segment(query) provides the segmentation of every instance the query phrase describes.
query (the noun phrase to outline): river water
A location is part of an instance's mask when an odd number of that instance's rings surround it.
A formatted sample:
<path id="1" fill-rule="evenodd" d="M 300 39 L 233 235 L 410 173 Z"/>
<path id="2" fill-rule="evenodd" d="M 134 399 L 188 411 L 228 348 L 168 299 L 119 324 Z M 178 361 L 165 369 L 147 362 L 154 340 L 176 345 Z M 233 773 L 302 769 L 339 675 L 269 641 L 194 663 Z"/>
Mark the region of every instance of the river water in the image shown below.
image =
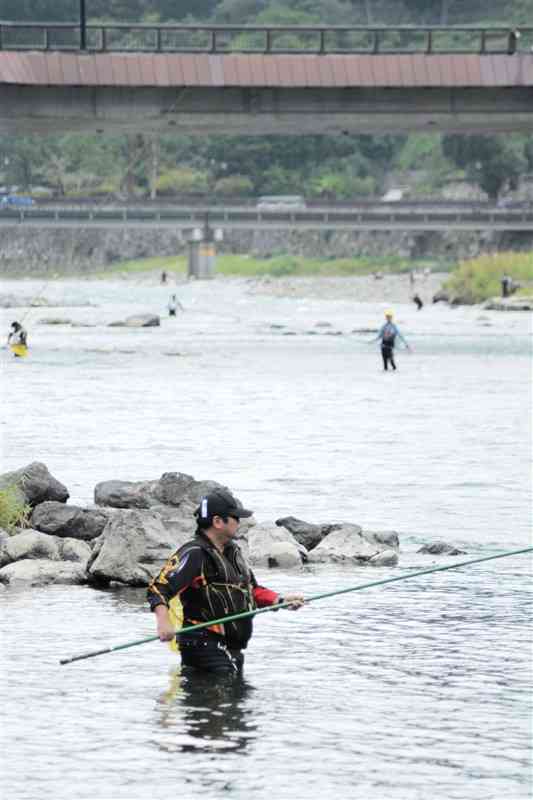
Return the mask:
<path id="1" fill-rule="evenodd" d="M 222 280 L 165 287 L 140 281 L 5 282 L 2 291 L 29 297 L 42 293 L 65 308 L 1 310 L 0 321 L 6 332 L 12 319 L 25 318 L 32 354 L 21 362 L 2 352 L 3 472 L 40 459 L 70 490 L 72 503 L 91 503 L 94 484 L 104 479 L 149 480 L 171 470 L 226 483 L 262 522 L 290 514 L 312 522 L 354 521 L 371 530 L 397 530 L 401 541 L 400 565 L 397 569 L 321 566 L 295 573 L 257 571 L 262 583 L 281 591 L 324 592 L 452 561 L 416 553 L 422 543 L 444 540 L 460 547 L 472 558 L 529 545 L 530 477 L 531 326 L 527 315 L 462 308 L 395 306 L 396 318 L 414 353 L 398 352 L 398 373 L 382 372 L 377 345 L 352 329 L 376 328 L 382 322 L 384 302 L 357 303 L 357 282 L 347 281 L 344 299 L 271 297 L 257 293 L 254 282 Z M 532 657 L 529 631 L 531 558 L 523 555 L 319 601 L 295 613 L 264 614 L 256 620 L 243 683 L 232 687 L 182 679 L 175 657 L 159 642 L 61 667 L 59 658 L 153 634 L 153 623 L 140 590 L 114 589 L 101 593 L 83 586 L 1 591 L 1 753 L 3 797 L 13 800 L 139 800 L 148 796 L 299 800 L 337 796 L 365 800 L 515 800 L 531 796 L 530 766 Z M 163 313 L 160 329 L 107 328 L 107 323 L 141 311 Z M 186 310 L 174 320 L 163 315 L 168 294 L 175 289 Z M 46 317 L 66 317 L 94 328 L 39 324 Z"/>

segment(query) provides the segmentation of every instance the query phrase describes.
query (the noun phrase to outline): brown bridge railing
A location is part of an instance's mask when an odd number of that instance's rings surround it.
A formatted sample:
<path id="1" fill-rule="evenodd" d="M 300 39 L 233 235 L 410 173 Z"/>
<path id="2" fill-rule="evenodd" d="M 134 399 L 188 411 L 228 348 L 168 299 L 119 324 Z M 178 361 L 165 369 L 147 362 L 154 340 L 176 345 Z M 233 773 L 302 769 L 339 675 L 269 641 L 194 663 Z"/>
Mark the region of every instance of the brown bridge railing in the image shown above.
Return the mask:
<path id="1" fill-rule="evenodd" d="M 0 21 L 0 50 L 26 50 L 80 52 L 206 53 L 217 54 L 241 53 L 278 54 L 393 54 L 410 53 L 433 54 L 514 54 L 518 52 L 533 52 L 533 27 L 478 26 L 287 26 L 163 25 L 124 23 L 85 23 L 50 22 L 49 23 Z"/>

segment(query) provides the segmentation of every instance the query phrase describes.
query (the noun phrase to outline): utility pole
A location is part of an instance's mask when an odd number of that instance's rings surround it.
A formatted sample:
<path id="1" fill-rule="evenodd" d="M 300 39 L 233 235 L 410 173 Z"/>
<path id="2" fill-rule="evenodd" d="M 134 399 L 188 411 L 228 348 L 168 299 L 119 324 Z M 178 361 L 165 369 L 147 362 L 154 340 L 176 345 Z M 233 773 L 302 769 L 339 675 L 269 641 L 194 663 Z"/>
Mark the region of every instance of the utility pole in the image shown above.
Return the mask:
<path id="1" fill-rule="evenodd" d="M 85 0 L 80 0 L 80 12 L 79 16 L 80 22 L 80 50 L 87 50 L 86 27 L 86 9 Z"/>

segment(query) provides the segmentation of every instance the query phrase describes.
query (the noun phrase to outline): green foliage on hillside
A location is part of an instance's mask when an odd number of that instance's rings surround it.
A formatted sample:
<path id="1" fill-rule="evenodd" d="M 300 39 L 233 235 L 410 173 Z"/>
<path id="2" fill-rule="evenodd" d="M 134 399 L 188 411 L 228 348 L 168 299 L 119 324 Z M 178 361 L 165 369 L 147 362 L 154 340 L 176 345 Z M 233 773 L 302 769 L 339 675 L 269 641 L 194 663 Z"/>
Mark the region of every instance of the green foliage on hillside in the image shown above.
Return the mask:
<path id="1" fill-rule="evenodd" d="M 290 3 L 285 0 L 178 0 L 86 0 L 89 19 L 110 19 L 139 22 L 143 19 L 158 20 L 165 22 L 196 21 L 214 21 L 224 24 L 291 22 L 341 24 L 385 24 L 458 25 L 482 23 L 503 24 L 526 24 L 531 21 L 531 0 L 509 0 L 504 4 L 499 0 L 402 0 L 294 0 Z M 8 20 L 34 20 L 69 21 L 75 19 L 79 9 L 78 0 L 2 0 L 2 18 Z"/>

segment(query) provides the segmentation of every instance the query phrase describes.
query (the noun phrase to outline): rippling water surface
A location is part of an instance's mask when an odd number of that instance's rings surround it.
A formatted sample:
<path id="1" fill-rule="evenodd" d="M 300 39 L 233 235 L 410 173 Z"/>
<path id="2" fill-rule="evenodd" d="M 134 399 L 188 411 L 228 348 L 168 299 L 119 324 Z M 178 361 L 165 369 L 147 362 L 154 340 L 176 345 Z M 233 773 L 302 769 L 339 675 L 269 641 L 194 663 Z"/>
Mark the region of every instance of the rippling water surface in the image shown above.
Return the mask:
<path id="1" fill-rule="evenodd" d="M 270 298 L 251 294 L 245 282 L 216 281 L 176 287 L 187 312 L 157 329 L 129 330 L 104 326 L 137 311 L 161 311 L 171 290 L 154 285 L 72 281 L 48 284 L 45 295 L 65 303 L 92 301 L 94 307 L 32 310 L 26 318 L 32 354 L 23 364 L 3 354 L 3 471 L 40 459 L 70 488 L 72 502 L 91 503 L 94 484 L 105 479 L 150 480 L 165 471 L 181 471 L 226 483 L 263 522 L 289 513 L 309 521 L 353 521 L 372 529 L 397 529 L 402 549 L 398 570 L 329 566 L 293 573 L 259 571 L 260 581 L 277 589 L 319 593 L 434 565 L 434 558 L 416 553 L 421 543 L 445 539 L 475 557 L 528 545 L 530 516 L 530 320 L 524 316 L 464 309 L 396 307 L 398 323 L 414 349 L 412 356 L 400 352 L 398 374 L 381 373 L 377 347 L 351 330 L 379 325 L 384 305 L 359 304 L 351 283 L 343 301 Z M 4 797 L 15 800 L 124 799 L 159 797 L 311 798 L 335 796 L 365 800 L 498 800 L 530 797 L 531 657 L 529 587 L 531 561 L 526 554 L 317 602 L 296 613 L 267 614 L 257 618 L 242 685 L 232 687 L 182 679 L 174 656 L 159 642 L 61 667 L 60 657 L 153 634 L 153 621 L 143 604 L 143 591 L 126 589 L 97 592 L 83 586 L 1 591 L 1 756 Z M 97 327 L 44 326 L 39 318 L 63 316 Z M 4 290 L 29 296 L 40 291 L 39 281 L 4 285 Z M 2 328 L 27 313 L 23 309 L 0 312 Z"/>

